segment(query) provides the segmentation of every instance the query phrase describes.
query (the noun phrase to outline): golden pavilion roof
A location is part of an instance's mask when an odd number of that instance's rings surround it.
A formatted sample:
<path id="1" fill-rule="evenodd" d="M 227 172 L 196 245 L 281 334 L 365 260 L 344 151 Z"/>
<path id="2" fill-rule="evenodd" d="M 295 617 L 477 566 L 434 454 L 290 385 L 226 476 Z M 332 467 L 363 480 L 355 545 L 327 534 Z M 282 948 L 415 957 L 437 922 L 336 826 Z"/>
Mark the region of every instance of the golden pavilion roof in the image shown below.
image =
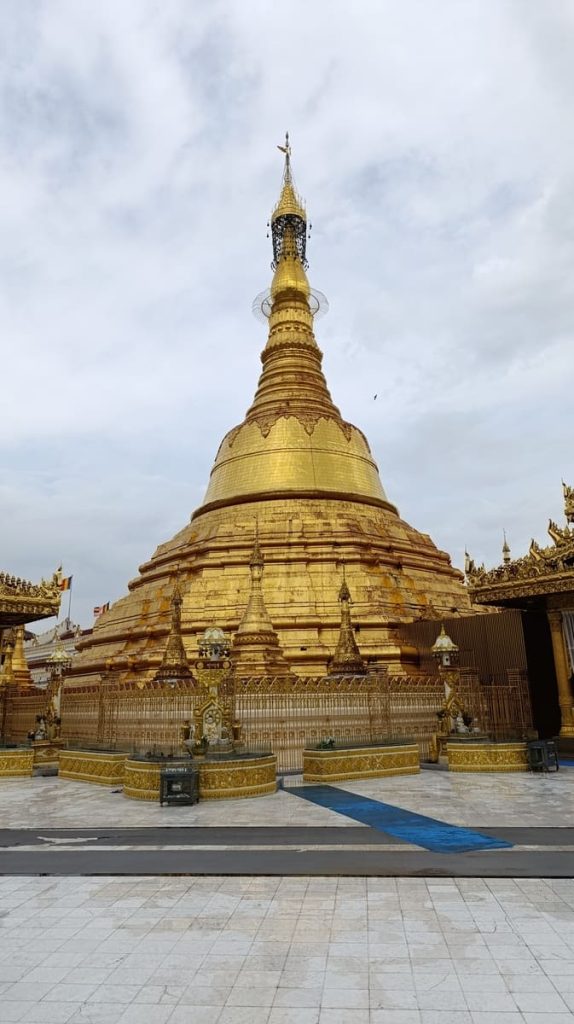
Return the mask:
<path id="1" fill-rule="evenodd" d="M 505 538 L 503 548 L 503 563 L 488 571 L 484 565 L 476 566 L 473 560 L 467 557 L 466 573 L 469 588 L 473 601 L 478 604 L 524 603 L 524 599 L 542 597 L 555 593 L 574 592 L 574 492 L 574 488 L 562 483 L 566 524 L 563 528 L 550 518 L 547 531 L 552 543 L 542 547 L 533 538 L 526 556 L 515 559 L 510 558 L 510 549 Z"/>
<path id="2" fill-rule="evenodd" d="M 29 622 L 58 615 L 61 601 L 60 579 L 58 573 L 54 573 L 52 579 L 48 581 L 42 579 L 38 585 L 0 571 L 0 629 L 7 627 L 22 625 Z"/>

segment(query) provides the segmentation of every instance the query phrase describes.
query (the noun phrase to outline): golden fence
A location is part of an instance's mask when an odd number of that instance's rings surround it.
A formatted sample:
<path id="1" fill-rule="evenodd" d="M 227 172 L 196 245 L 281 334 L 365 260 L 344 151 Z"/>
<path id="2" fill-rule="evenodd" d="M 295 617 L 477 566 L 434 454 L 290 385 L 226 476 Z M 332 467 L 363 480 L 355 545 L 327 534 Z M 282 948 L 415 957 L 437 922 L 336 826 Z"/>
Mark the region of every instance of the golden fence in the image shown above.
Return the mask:
<path id="1" fill-rule="evenodd" d="M 242 739 L 248 749 L 270 749 L 277 755 L 279 772 L 301 772 L 303 765 L 303 749 L 331 737 L 340 743 L 372 742 L 389 734 L 388 702 L 384 675 L 363 677 L 330 678 L 302 677 L 291 680 L 272 678 L 248 678 L 237 681 L 235 688 L 235 714 L 242 726 Z"/>
<path id="2" fill-rule="evenodd" d="M 241 722 L 241 739 L 245 748 L 254 752 L 272 751 L 277 755 L 279 772 L 301 772 L 303 749 L 331 737 L 341 744 L 413 739 L 419 744 L 422 760 L 428 758 L 430 741 L 438 726 L 437 713 L 444 703 L 444 682 L 439 676 L 392 676 L 383 670 L 363 677 L 300 677 L 287 679 L 271 677 L 234 680 L 230 699 L 233 720 Z M 75 686 L 72 678 L 63 683 L 60 702 L 61 736 L 67 746 L 145 753 L 183 754 L 181 727 L 209 695 L 199 682 L 181 682 L 172 688 L 153 681 L 140 688 L 135 682 L 123 683 L 111 673 L 92 686 Z M 475 672 L 462 669 L 459 690 L 464 705 L 478 727 L 499 740 L 524 736 L 532 726 L 526 674 L 515 671 L 504 685 L 480 685 Z M 47 690 L 36 690 L 8 695 L 4 708 L 5 738 L 10 742 L 22 742 L 48 704 Z"/>
<path id="3" fill-rule="evenodd" d="M 3 693 L 0 709 L 0 715 L 3 725 L 2 733 L 4 740 L 8 743 L 20 744 L 26 742 L 29 733 L 35 730 L 37 716 L 45 715 L 50 702 L 46 689 L 38 689 L 34 687 L 23 692 L 9 689 Z"/>

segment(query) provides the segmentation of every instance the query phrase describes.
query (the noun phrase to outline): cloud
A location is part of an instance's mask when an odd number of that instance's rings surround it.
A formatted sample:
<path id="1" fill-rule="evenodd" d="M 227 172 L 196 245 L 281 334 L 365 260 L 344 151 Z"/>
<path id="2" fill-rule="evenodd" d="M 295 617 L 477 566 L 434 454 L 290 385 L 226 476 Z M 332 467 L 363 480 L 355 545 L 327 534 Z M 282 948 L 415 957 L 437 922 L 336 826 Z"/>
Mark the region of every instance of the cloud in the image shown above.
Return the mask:
<path id="1" fill-rule="evenodd" d="M 331 391 L 343 414 L 367 432 L 388 493 L 408 520 L 461 560 L 464 543 L 479 560 L 498 561 L 503 526 L 518 555 L 533 533 L 542 536 L 548 515 L 560 518 L 560 476 L 574 478 L 571 454 L 574 309 L 574 124 L 571 119 L 573 12 L 559 1 L 509 0 L 504 4 L 365 0 L 352 17 L 342 0 L 291 3 L 287 22 L 284 10 L 258 0 L 189 6 L 184 0 L 105 0 L 91 6 L 68 0 L 23 0 L 0 11 L 0 323 L 2 380 L 0 434 L 3 567 L 35 577 L 61 561 L 74 573 L 78 615 L 88 622 L 90 607 L 121 593 L 143 559 L 186 522 L 202 494 L 220 438 L 243 415 L 255 388 L 264 333 L 250 315 L 251 298 L 269 283 L 270 252 L 264 225 L 277 195 L 281 169 L 275 145 L 290 128 L 296 177 L 313 221 L 310 280 L 328 294 L 332 312 L 316 328 Z"/>

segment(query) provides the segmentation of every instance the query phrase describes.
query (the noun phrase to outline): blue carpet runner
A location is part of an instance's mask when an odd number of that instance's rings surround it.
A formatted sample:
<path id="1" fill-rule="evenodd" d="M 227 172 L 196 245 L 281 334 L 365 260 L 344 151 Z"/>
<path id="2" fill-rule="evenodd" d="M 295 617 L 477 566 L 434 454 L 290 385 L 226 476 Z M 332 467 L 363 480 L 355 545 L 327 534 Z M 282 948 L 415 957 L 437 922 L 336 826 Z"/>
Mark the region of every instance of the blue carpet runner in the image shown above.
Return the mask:
<path id="1" fill-rule="evenodd" d="M 430 851 L 442 853 L 458 853 L 493 849 L 512 848 L 512 843 L 480 834 L 472 830 L 450 824 L 338 788 L 326 785 L 307 786 L 285 787 L 285 791 L 348 817 L 359 822 Z"/>

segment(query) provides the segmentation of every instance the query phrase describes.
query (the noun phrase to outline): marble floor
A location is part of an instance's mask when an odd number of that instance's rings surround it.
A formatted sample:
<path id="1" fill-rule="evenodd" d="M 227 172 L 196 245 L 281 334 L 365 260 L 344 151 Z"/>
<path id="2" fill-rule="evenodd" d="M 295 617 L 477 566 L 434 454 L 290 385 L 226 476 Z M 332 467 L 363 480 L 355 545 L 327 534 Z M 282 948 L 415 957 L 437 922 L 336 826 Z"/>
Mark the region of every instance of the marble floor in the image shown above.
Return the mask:
<path id="1" fill-rule="evenodd" d="M 574 880 L 540 880 L 305 878 L 78 878 L 0 877 L 0 1021 L 34 1024 L 254 1024 L 564 1024 L 574 1022 Z"/>
<path id="2" fill-rule="evenodd" d="M 351 826 L 358 823 L 333 811 L 313 805 L 281 790 L 272 795 L 255 799 L 202 802 L 192 807 L 161 807 L 157 804 L 128 800 L 119 790 L 50 777 L 44 778 L 0 780 L 0 824 L 5 828 L 59 828 L 191 825 L 212 826 L 265 826 L 282 825 Z M 548 775 L 525 773 L 470 775 L 424 770 L 418 775 L 340 783 L 342 788 L 458 825 L 473 827 L 504 826 L 574 826 L 574 767 Z M 290 778 L 285 781 L 290 786 L 301 784 L 301 779 Z"/>

